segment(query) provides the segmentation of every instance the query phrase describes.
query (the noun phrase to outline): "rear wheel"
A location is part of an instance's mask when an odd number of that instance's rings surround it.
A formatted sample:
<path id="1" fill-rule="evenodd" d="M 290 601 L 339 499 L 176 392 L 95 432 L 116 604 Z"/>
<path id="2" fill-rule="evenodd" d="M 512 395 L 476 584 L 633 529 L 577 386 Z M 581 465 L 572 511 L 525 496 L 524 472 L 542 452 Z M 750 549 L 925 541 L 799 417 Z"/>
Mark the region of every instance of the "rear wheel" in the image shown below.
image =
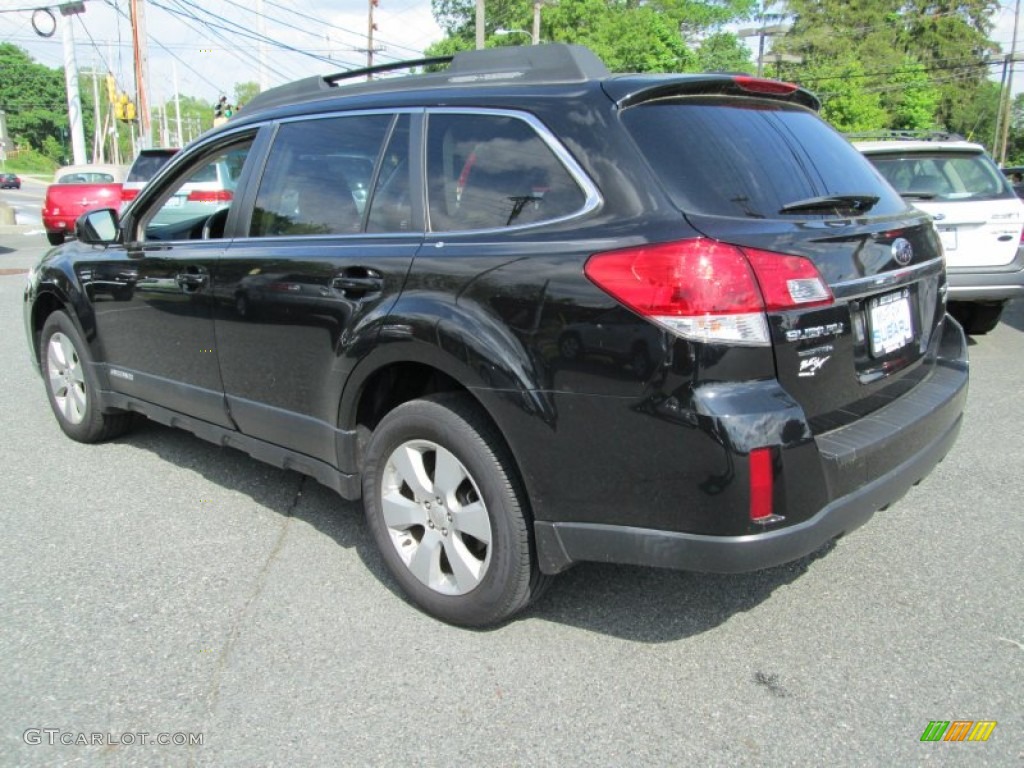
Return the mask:
<path id="1" fill-rule="evenodd" d="M 998 324 L 1006 302 L 985 303 L 971 302 L 950 302 L 948 308 L 951 315 L 960 322 L 966 332 L 971 335 L 983 335 L 993 331 Z"/>
<path id="2" fill-rule="evenodd" d="M 441 394 L 402 404 L 387 415 L 376 428 L 369 442 L 363 482 L 364 501 L 369 527 L 391 573 L 418 606 L 443 621 L 468 626 L 486 626 L 509 618 L 539 594 L 546 579 L 537 569 L 523 491 L 510 456 L 490 421 L 467 395 Z"/>
<path id="3" fill-rule="evenodd" d="M 57 246 L 63 244 L 66 238 L 64 231 L 54 232 L 48 232 L 46 234 L 48 241 L 52 246 Z"/>
<path id="4" fill-rule="evenodd" d="M 131 424 L 132 414 L 105 414 L 100 409 L 98 384 L 91 366 L 88 350 L 70 319 L 64 312 L 53 312 L 46 320 L 41 337 L 40 362 L 50 404 L 59 425 L 66 435 L 79 442 L 91 443 L 111 438 L 126 431 Z"/>

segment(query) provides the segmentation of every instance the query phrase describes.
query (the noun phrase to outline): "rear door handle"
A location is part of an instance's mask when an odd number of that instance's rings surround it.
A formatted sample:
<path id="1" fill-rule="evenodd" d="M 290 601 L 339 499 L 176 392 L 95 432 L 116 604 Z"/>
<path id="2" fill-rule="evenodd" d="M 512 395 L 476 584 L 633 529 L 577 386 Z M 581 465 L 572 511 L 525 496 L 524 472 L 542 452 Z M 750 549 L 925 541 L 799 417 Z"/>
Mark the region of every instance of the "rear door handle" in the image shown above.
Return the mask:
<path id="1" fill-rule="evenodd" d="M 363 268 L 351 268 L 345 270 L 342 274 L 332 279 L 331 287 L 348 296 L 359 297 L 371 293 L 380 293 L 383 289 L 383 276 L 374 270 Z"/>
<path id="2" fill-rule="evenodd" d="M 208 284 L 208 275 L 205 269 L 199 266 L 190 265 L 176 275 L 176 282 L 180 289 L 186 292 L 194 292 Z"/>

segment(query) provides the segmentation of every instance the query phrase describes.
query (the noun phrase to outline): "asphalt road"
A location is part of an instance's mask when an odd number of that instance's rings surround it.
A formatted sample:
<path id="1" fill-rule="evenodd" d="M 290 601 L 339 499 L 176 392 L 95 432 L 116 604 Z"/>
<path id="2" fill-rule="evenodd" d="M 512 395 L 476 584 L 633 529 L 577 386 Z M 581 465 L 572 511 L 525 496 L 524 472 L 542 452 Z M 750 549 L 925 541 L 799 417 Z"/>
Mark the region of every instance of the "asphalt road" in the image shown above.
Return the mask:
<path id="1" fill-rule="evenodd" d="M 0 765 L 207 766 L 420 765 L 884 766 L 1024 764 L 1024 506 L 1024 302 L 1016 303 L 996 331 L 971 343 L 972 379 L 966 425 L 954 450 L 925 483 L 858 531 L 799 563 L 750 575 L 716 576 L 594 565 L 573 568 L 526 616 L 492 631 L 464 631 L 431 620 L 404 602 L 383 570 L 358 508 L 312 481 L 154 424 L 112 443 L 85 447 L 63 437 L 47 407 L 42 382 L 29 366 L 21 318 L 22 275 L 0 275 L 1 414 L 0 463 Z M 990 720 L 999 723 L 985 743 L 921 743 L 931 720 Z M 0 270 L 19 270 L 44 251 L 41 235 L 0 234 Z M 201 734 L 202 745 L 153 744 L 160 734 Z"/>

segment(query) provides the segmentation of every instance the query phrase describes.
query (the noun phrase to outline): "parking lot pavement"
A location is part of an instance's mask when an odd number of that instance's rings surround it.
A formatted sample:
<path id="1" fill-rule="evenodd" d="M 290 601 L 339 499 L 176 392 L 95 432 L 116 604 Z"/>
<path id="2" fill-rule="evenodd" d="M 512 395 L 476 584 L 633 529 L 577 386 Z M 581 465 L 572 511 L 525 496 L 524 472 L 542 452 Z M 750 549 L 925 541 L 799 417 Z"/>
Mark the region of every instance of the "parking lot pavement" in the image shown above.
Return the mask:
<path id="1" fill-rule="evenodd" d="M 715 576 L 597 565 L 582 565 L 557 579 L 548 595 L 521 619 L 492 631 L 466 631 L 432 621 L 404 602 L 383 570 L 357 508 L 314 482 L 152 423 L 115 442 L 88 447 L 64 439 L 48 409 L 41 380 L 30 368 L 21 323 L 22 275 L 0 275 L 0 353 L 3 365 L 0 507 L 0 764 L 5 765 L 547 765 L 1021 765 L 1024 760 L 1024 591 L 1021 586 L 1024 480 L 1024 302 L 1012 307 L 996 331 L 971 343 L 972 381 L 965 427 L 953 452 L 925 482 L 858 531 L 801 562 L 750 575 Z M 923 743 L 920 737 L 931 720 L 997 721 L 988 742 Z M 0 270 L 26 267 L 45 247 L 0 234 Z"/>

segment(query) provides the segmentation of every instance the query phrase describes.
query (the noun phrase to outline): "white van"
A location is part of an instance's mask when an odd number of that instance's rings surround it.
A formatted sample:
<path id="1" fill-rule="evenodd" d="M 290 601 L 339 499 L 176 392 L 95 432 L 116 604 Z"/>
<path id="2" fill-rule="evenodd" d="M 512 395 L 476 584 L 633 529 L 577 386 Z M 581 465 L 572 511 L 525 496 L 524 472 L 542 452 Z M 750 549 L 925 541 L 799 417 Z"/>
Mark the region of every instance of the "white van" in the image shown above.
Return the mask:
<path id="1" fill-rule="evenodd" d="M 909 203 L 933 216 L 945 250 L 949 283 L 949 309 L 970 334 L 985 334 L 996 326 L 1006 300 L 1024 295 L 1024 250 L 1020 249 L 1024 226 L 1024 204 L 982 146 L 948 134 L 918 135 L 899 131 L 878 140 L 858 140 L 853 143 Z"/>

